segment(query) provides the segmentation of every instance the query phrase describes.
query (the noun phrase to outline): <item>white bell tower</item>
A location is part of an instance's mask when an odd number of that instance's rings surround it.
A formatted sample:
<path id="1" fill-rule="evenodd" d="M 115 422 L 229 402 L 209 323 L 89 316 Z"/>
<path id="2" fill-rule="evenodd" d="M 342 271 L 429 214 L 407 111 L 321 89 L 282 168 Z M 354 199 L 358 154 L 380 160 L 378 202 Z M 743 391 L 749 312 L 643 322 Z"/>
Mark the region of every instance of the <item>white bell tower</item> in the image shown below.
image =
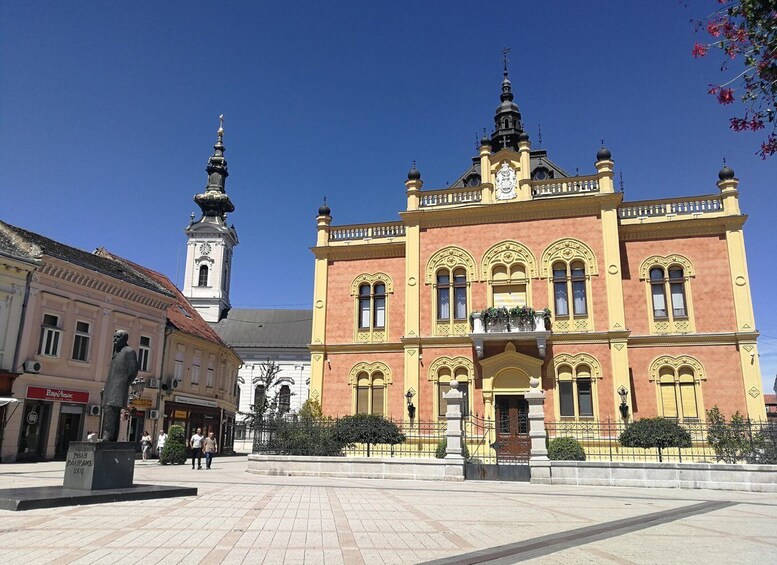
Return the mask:
<path id="1" fill-rule="evenodd" d="M 202 211 L 202 217 L 196 221 L 194 214 L 185 232 L 188 239 L 183 294 L 206 321 L 212 323 L 217 322 L 224 317 L 231 306 L 229 296 L 233 248 L 239 244 L 235 228 L 227 224 L 227 214 L 233 212 L 235 208 L 225 191 L 225 182 L 228 175 L 227 163 L 224 157 L 223 132 L 223 114 L 220 119 L 217 142 L 214 146 L 214 154 L 209 158 L 206 170 L 208 174 L 208 184 L 204 193 L 195 195 L 194 199 Z"/>

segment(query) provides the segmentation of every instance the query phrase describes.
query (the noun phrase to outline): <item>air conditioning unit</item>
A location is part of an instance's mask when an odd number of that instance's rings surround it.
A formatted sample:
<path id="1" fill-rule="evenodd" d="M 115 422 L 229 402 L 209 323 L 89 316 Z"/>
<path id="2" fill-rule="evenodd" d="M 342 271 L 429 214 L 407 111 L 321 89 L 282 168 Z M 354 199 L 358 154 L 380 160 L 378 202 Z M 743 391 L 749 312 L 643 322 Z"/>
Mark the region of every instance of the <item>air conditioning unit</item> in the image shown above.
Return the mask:
<path id="1" fill-rule="evenodd" d="M 159 410 L 155 409 L 149 410 L 148 417 L 148 418 L 154 420 L 159 419 L 160 415 L 160 414 Z"/>
<path id="2" fill-rule="evenodd" d="M 100 416 L 101 412 L 101 406 L 97 405 L 89 405 L 88 408 L 88 412 L 90 416 Z"/>
<path id="3" fill-rule="evenodd" d="M 25 372 L 30 373 L 40 373 L 42 366 L 40 362 L 33 360 L 26 360 L 23 365 Z"/>
<path id="4" fill-rule="evenodd" d="M 179 388 L 181 384 L 181 381 L 177 379 L 173 379 L 171 382 L 171 388 L 174 390 Z"/>
<path id="5" fill-rule="evenodd" d="M 147 378 L 146 387 L 148 388 L 155 389 L 159 388 L 159 379 L 151 377 L 153 378 Z"/>

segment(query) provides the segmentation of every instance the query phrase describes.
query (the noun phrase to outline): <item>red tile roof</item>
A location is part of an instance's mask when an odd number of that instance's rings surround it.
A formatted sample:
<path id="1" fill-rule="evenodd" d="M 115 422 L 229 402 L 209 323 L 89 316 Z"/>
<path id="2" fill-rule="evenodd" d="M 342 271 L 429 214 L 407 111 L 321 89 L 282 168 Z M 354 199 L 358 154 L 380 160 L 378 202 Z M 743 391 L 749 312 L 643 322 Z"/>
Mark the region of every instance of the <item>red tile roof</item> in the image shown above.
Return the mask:
<path id="1" fill-rule="evenodd" d="M 115 260 L 123 263 L 143 277 L 149 278 L 169 291 L 176 298 L 176 303 L 170 306 L 167 311 L 168 323 L 180 331 L 194 335 L 225 347 L 229 347 L 191 305 L 176 286 L 163 274 L 152 270 L 113 254 L 102 248 L 96 252 L 106 255 Z"/>

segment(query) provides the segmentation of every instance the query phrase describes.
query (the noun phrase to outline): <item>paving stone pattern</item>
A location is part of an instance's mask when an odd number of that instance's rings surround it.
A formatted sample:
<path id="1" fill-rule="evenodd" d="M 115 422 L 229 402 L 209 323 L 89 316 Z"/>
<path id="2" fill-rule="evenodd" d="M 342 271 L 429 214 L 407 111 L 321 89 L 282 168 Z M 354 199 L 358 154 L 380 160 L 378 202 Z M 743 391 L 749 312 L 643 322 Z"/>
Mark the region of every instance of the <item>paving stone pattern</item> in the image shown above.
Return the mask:
<path id="1" fill-rule="evenodd" d="M 221 564 L 404 564 L 430 562 L 447 563 L 676 563 L 774 562 L 777 551 L 777 495 L 766 494 L 656 489 L 549 486 L 520 483 L 476 482 L 454 483 L 260 476 L 247 473 L 245 456 L 216 458 L 212 470 L 192 471 L 188 465 L 163 467 L 153 462 L 136 462 L 135 482 L 199 487 L 200 496 L 14 512 L 0 510 L 0 562 L 4 564 Z M 64 462 L 0 465 L 0 488 L 53 485 L 61 484 Z M 711 500 L 730 504 L 702 504 Z"/>

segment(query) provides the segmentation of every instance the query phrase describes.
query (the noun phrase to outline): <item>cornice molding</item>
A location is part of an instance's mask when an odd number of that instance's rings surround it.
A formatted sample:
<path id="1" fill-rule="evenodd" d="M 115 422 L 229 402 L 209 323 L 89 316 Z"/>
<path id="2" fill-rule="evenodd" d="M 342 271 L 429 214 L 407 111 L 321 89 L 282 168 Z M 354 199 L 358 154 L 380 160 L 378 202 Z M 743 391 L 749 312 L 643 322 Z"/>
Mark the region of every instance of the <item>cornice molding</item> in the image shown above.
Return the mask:
<path id="1" fill-rule="evenodd" d="M 366 242 L 359 240 L 355 240 L 349 245 L 326 246 L 314 247 L 310 248 L 314 255 L 317 259 L 340 260 L 360 259 L 383 258 L 400 258 L 405 256 L 405 242 L 380 243 Z"/>
<path id="2" fill-rule="evenodd" d="M 620 241 L 634 241 L 658 239 L 662 240 L 679 237 L 717 236 L 724 235 L 728 231 L 742 229 L 747 217 L 746 215 L 708 218 L 698 218 L 638 224 L 619 224 Z"/>
<path id="3" fill-rule="evenodd" d="M 63 263 L 45 262 L 35 275 L 43 275 L 66 282 L 73 285 L 83 287 L 89 291 L 104 293 L 127 301 L 131 301 L 155 309 L 165 310 L 175 302 L 174 298 L 164 296 L 161 292 L 157 294 L 153 290 L 142 291 L 130 283 L 121 284 L 107 280 L 103 280 L 94 275 L 85 273 L 68 267 Z"/>

